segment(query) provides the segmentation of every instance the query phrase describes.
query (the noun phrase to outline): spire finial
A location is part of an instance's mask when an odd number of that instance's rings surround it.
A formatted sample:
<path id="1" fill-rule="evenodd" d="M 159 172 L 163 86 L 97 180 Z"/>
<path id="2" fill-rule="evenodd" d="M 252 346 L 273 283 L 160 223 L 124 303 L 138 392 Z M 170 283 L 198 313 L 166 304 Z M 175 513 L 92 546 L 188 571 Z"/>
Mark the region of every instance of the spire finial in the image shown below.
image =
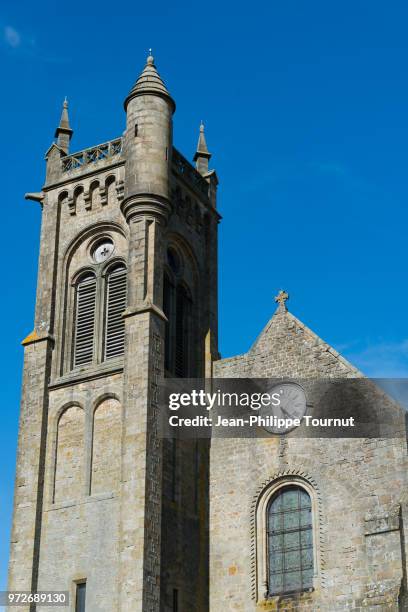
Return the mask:
<path id="1" fill-rule="evenodd" d="M 70 141 L 72 136 L 73 132 L 70 126 L 68 112 L 68 101 L 66 95 L 63 102 L 63 106 L 60 121 L 55 133 L 55 137 L 57 138 L 57 142 L 58 146 L 62 149 L 68 154 Z"/>
<path id="2" fill-rule="evenodd" d="M 278 294 L 275 298 L 275 302 L 279 303 L 278 310 L 278 311 L 285 312 L 287 311 L 286 302 L 289 298 L 289 294 L 285 291 L 284 290 L 280 290 Z"/>
<path id="3" fill-rule="evenodd" d="M 175 110 L 175 104 L 158 72 L 153 59 L 152 51 L 151 47 L 148 51 L 150 55 L 148 55 L 144 68 L 125 100 L 124 103 L 125 110 L 132 99 L 138 96 L 151 95 L 155 95 L 164 98 L 169 102 L 173 113 Z"/>
<path id="4" fill-rule="evenodd" d="M 196 163 L 196 167 L 199 173 L 203 175 L 208 174 L 208 163 L 211 156 L 208 150 L 205 137 L 204 130 L 204 124 L 201 119 L 199 131 L 200 129 L 196 153 L 195 152 L 194 159 Z"/>

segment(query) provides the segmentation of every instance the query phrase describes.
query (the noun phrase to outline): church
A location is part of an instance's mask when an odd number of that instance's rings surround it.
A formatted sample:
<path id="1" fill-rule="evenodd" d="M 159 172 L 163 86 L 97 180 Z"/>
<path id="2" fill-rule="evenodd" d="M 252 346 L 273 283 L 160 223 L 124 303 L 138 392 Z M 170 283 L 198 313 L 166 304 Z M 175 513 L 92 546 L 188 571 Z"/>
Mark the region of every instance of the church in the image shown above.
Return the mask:
<path id="1" fill-rule="evenodd" d="M 43 209 L 34 329 L 24 340 L 24 365 L 8 588 L 15 591 L 61 591 L 69 594 L 69 612 L 255 612 L 268 611 L 407 610 L 408 509 L 407 446 L 403 414 L 398 423 L 401 435 L 392 437 L 320 439 L 289 435 L 259 438 L 163 439 L 159 434 L 159 389 L 162 378 L 240 379 L 295 378 L 308 379 L 361 379 L 362 374 L 290 312 L 285 291 L 277 296 L 277 310 L 247 353 L 223 360 L 218 353 L 217 230 L 221 218 L 217 210 L 217 173 L 210 168 L 210 156 L 202 124 L 193 165 L 173 145 L 172 119 L 176 106 L 155 65 L 152 55 L 124 101 L 126 127 L 122 137 L 76 152 L 69 151 L 73 133 L 65 100 L 54 142 L 46 153 L 46 179 L 41 191 L 25 194 Z M 21 612 L 46 611 L 49 606 L 26 604 L 9 609 Z"/>

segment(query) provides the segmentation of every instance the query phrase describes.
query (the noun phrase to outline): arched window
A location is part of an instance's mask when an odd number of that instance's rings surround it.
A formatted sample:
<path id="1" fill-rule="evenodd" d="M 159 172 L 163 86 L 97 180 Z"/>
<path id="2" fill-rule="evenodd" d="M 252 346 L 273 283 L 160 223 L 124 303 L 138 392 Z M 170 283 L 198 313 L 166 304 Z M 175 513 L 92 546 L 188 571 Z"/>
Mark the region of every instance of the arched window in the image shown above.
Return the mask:
<path id="1" fill-rule="evenodd" d="M 78 280 L 75 289 L 75 308 L 74 331 L 73 364 L 75 367 L 91 363 L 93 361 L 94 351 L 95 314 L 96 306 L 96 279 L 94 273 L 87 273 Z"/>
<path id="2" fill-rule="evenodd" d="M 187 291 L 183 285 L 178 285 L 176 292 L 176 314 L 175 337 L 175 375 L 181 377 L 187 377 L 189 374 L 189 370 L 188 366 L 189 362 L 189 353 L 190 323 L 190 307 L 191 303 Z"/>
<path id="3" fill-rule="evenodd" d="M 90 186 L 89 192 L 90 204 L 91 208 L 96 208 L 100 203 L 100 186 L 98 181 L 93 181 Z"/>
<path id="4" fill-rule="evenodd" d="M 105 184 L 106 190 L 106 202 L 108 205 L 114 203 L 116 198 L 115 187 L 116 189 L 115 177 L 113 176 L 109 176 L 111 177 L 108 177 Z"/>
<path id="5" fill-rule="evenodd" d="M 166 273 L 165 273 L 163 287 L 163 311 L 167 319 L 165 331 L 165 369 L 170 372 L 172 371 L 172 351 L 173 343 L 171 339 L 172 333 L 173 302 L 174 287 Z"/>
<path id="6" fill-rule="evenodd" d="M 121 422 L 120 405 L 119 401 L 113 398 L 107 398 L 98 405 L 94 413 L 93 424 L 91 471 L 91 484 L 90 488 L 91 494 L 97 494 L 116 490 L 120 482 L 121 435 Z"/>
<path id="7" fill-rule="evenodd" d="M 165 341 L 165 368 L 168 373 L 177 377 L 190 377 L 194 371 L 194 365 L 192 361 L 192 337 L 193 333 L 192 322 L 193 303 L 187 286 L 184 272 L 186 265 L 185 261 L 174 248 L 169 247 L 167 251 L 167 262 L 168 270 L 164 273 L 163 286 L 163 310 L 167 318 Z"/>
<path id="8" fill-rule="evenodd" d="M 106 283 L 106 299 L 105 322 L 104 358 L 108 359 L 122 355 L 124 354 L 125 325 L 124 320 L 122 315 L 126 308 L 127 290 L 127 278 L 126 269 L 123 264 L 119 264 L 108 272 Z"/>
<path id="9" fill-rule="evenodd" d="M 311 498 L 305 489 L 296 485 L 290 485 L 281 488 L 272 496 L 267 508 L 267 542 L 268 572 L 268 592 L 269 596 L 311 589 L 313 585 L 313 527 Z"/>
<path id="10" fill-rule="evenodd" d="M 91 364 L 95 365 L 108 360 L 124 355 L 125 329 L 123 314 L 126 308 L 127 294 L 127 275 L 126 266 L 121 262 L 111 266 L 105 275 L 102 270 L 89 271 L 80 276 L 74 287 L 75 292 L 72 355 L 72 368 L 83 367 Z"/>
<path id="11" fill-rule="evenodd" d="M 78 186 L 74 191 L 74 207 L 76 212 L 85 208 L 84 194 L 84 190 L 83 186 Z"/>
<path id="12" fill-rule="evenodd" d="M 84 438 L 85 416 L 84 411 L 81 407 L 74 405 L 66 409 L 61 415 L 58 422 L 57 431 L 56 454 L 54 489 L 54 502 L 60 502 L 66 500 L 77 499 L 83 495 L 84 479 L 85 451 Z"/>

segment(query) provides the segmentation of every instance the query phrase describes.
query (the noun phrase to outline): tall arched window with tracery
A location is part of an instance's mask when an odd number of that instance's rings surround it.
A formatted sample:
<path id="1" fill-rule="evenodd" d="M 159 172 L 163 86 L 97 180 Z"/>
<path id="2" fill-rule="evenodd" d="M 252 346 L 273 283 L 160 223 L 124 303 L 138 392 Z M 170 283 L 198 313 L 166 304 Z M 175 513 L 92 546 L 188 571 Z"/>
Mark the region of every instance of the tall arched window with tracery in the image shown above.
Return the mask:
<path id="1" fill-rule="evenodd" d="M 93 362 L 94 354 L 95 326 L 96 298 L 96 278 L 95 274 L 91 272 L 87 272 L 80 277 L 77 282 L 75 288 L 75 305 L 73 355 L 73 366 L 76 367 L 85 365 Z"/>
<path id="2" fill-rule="evenodd" d="M 314 568 L 312 502 L 308 492 L 302 487 L 295 485 L 291 485 L 279 488 L 269 501 L 267 509 L 267 542 L 268 572 L 268 591 L 270 596 L 299 591 L 310 590 L 313 586 L 313 574 Z"/>

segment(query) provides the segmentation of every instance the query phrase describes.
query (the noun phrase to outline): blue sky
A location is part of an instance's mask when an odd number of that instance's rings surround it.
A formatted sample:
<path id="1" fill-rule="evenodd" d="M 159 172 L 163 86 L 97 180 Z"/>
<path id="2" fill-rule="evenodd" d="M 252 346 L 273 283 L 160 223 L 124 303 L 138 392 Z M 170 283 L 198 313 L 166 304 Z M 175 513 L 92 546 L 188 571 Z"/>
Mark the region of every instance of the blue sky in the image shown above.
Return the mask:
<path id="1" fill-rule="evenodd" d="M 51 142 L 65 94 L 69 99 L 71 124 L 75 131 L 71 150 L 78 150 L 120 135 L 124 127 L 123 99 L 143 67 L 148 47 L 152 47 L 158 68 L 176 101 L 175 144 L 190 159 L 194 153 L 200 119 L 205 121 L 207 140 L 219 178 L 220 239 L 220 347 L 223 357 L 246 351 L 275 310 L 274 297 L 281 287 L 290 292 L 289 310 L 370 376 L 404 376 L 408 375 L 407 274 L 408 133 L 407 24 L 408 5 L 401 1 L 293 1 L 227 5 L 210 1 L 206 3 L 96 3 L 68 4 L 24 1 L 3 6 L 0 16 L 2 80 L 1 110 L 3 154 L 2 205 L 4 266 L 1 365 L 5 386 L 1 451 L 0 556 L 0 588 L 5 581 L 12 499 L 22 358 L 20 340 L 32 330 L 40 218 L 38 204 L 23 201 L 24 192 L 41 190 L 44 176 L 44 154 Z"/>

